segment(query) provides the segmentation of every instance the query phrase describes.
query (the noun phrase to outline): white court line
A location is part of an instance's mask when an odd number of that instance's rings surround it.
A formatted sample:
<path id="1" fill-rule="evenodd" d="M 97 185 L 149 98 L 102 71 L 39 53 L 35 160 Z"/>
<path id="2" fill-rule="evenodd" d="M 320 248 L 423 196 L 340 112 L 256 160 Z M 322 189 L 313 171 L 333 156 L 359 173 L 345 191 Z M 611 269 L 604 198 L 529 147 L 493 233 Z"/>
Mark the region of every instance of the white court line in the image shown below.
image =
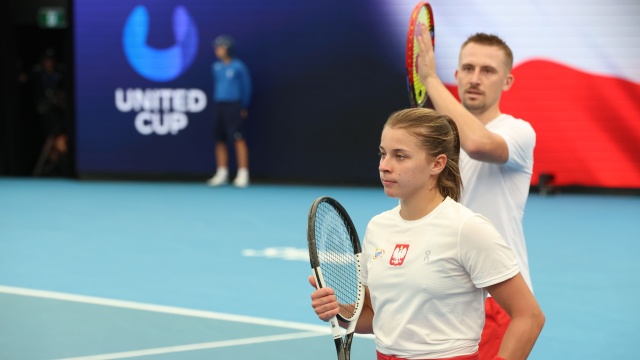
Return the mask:
<path id="1" fill-rule="evenodd" d="M 260 325 L 300 330 L 304 330 L 307 332 L 222 341 L 159 348 L 116 353 L 70 358 L 63 360 L 91 360 L 124 358 L 138 356 L 179 352 L 258 343 L 322 336 L 331 332 L 328 326 L 312 325 L 293 322 L 221 313 L 183 308 L 142 303 L 104 298 L 48 291 L 6 286 L 0 285 L 0 293 L 43 298 L 57 300 L 146 311 L 177 315 Z M 373 335 L 366 335 L 354 334 L 358 337 L 373 339 Z"/>
<path id="2" fill-rule="evenodd" d="M 259 343 L 288 340 L 320 336 L 324 335 L 317 332 L 306 332 L 302 333 L 297 333 L 268 336 L 242 339 L 212 342 L 195 344 L 148 349 L 124 352 L 104 354 L 70 358 L 60 359 L 61 360 L 96 360 L 119 359 L 134 357 L 138 356 L 155 355 L 180 352 L 215 348 Z"/>
<path id="3" fill-rule="evenodd" d="M 71 294 L 56 292 L 5 286 L 0 285 L 0 293 L 10 294 L 58 300 L 91 304 L 114 307 L 146 311 L 202 318 L 245 323 L 301 330 L 312 331 L 323 333 L 330 333 L 329 326 L 312 325 L 300 323 L 245 316 L 228 314 L 199 310 L 134 302 L 104 298 Z"/>

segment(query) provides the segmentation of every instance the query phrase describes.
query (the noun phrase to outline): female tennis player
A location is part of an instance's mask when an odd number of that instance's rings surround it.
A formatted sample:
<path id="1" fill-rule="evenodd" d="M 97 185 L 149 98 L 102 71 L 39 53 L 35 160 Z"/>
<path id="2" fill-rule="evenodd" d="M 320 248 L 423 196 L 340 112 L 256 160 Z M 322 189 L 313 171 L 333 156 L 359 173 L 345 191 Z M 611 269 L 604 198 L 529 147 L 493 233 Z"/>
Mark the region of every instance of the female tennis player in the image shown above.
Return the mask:
<path id="1" fill-rule="evenodd" d="M 460 142 L 456 124 L 451 118 L 429 109 L 413 108 L 393 113 L 383 128 L 380 146 L 379 174 L 387 196 L 399 199 L 399 206 L 374 217 L 368 225 L 364 239 L 362 281 L 366 288 L 365 304 L 357 324 L 356 333 L 374 333 L 378 360 L 418 359 L 477 360 L 479 343 L 484 321 L 484 304 L 488 291 L 512 319 L 496 359 L 514 360 L 527 358 L 545 322 L 545 317 L 519 271 L 514 254 L 490 222 L 457 202 L 462 188 L 458 165 Z M 338 313 L 339 307 L 331 288 L 321 288 L 311 293 L 312 305 L 319 318 L 326 321 Z M 311 276 L 309 281 L 315 288 L 315 280 Z"/>

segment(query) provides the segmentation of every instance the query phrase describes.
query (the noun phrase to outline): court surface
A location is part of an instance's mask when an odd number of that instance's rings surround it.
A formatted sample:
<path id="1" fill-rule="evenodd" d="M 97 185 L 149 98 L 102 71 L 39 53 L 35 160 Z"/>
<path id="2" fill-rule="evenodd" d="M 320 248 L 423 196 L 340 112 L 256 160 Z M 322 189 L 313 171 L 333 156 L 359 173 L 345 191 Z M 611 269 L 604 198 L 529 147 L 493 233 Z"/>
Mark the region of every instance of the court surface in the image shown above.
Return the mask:
<path id="1" fill-rule="evenodd" d="M 310 269 L 306 253 L 306 224 L 308 209 L 314 199 L 325 194 L 337 198 L 351 214 L 362 238 L 369 218 L 395 205 L 397 200 L 386 198 L 381 188 L 255 184 L 246 189 L 211 188 L 199 183 L 90 181 L 12 178 L 0 178 L 0 359 L 110 359 L 127 358 L 158 359 L 335 359 L 335 352 L 327 325 L 316 318 L 310 306 L 308 277 Z M 572 195 L 566 194 L 544 197 L 532 193 L 526 208 L 525 227 L 535 293 L 548 319 L 530 360 L 606 359 L 637 359 L 636 341 L 640 327 L 640 196 Z M 352 359 L 375 359 L 375 346 L 371 337 L 355 338 Z"/>

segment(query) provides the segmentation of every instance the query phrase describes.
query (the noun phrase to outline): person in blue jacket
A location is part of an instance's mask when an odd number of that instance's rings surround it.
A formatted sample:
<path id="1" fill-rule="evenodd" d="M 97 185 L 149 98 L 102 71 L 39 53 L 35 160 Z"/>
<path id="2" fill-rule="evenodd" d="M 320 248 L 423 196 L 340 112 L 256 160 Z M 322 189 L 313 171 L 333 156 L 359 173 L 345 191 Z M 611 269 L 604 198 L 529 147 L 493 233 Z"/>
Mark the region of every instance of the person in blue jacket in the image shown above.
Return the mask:
<path id="1" fill-rule="evenodd" d="M 222 35 L 215 38 L 213 45 L 214 51 L 218 60 L 213 63 L 212 69 L 214 89 L 213 94 L 215 154 L 217 166 L 215 175 L 206 181 L 209 186 L 219 186 L 227 183 L 229 177 L 227 144 L 232 141 L 235 147 L 238 171 L 233 182 L 234 186 L 243 188 L 249 186 L 249 173 L 248 169 L 249 157 L 247 144 L 241 131 L 244 122 L 248 115 L 248 108 L 251 97 L 252 87 L 249 71 L 243 62 L 234 56 L 234 42 L 230 36 Z"/>

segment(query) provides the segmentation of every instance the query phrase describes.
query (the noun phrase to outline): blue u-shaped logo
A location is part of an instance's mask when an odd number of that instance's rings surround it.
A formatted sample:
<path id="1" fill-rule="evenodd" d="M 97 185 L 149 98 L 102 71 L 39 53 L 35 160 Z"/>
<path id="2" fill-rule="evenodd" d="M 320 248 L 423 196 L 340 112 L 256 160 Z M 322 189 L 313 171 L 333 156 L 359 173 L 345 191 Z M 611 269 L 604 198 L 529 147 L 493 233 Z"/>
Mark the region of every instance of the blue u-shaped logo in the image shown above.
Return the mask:
<path id="1" fill-rule="evenodd" d="M 142 76 L 152 81 L 163 82 L 175 79 L 189 67 L 196 56 L 198 44 L 198 32 L 193 20 L 183 6 L 178 6 L 174 9 L 173 18 L 173 30 L 175 38 L 175 45 L 164 49 L 157 49 L 147 46 L 147 40 L 149 29 L 149 15 L 147 9 L 140 4 L 131 13 L 126 21 L 123 34 L 123 45 L 125 54 L 132 67 Z"/>

